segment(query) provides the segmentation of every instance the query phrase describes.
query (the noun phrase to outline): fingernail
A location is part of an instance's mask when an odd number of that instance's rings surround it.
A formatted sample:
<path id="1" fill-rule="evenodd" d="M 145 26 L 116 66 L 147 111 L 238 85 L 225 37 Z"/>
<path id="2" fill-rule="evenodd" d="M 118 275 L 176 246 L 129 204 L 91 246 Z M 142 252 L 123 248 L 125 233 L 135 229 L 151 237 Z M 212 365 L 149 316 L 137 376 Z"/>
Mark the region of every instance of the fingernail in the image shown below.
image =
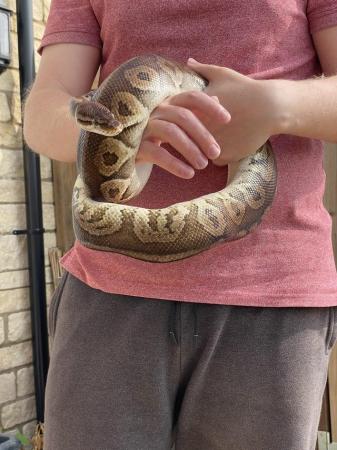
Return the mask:
<path id="1" fill-rule="evenodd" d="M 188 62 L 193 64 L 194 63 L 198 63 L 198 61 L 197 61 L 193 58 L 189 57 L 191 58 L 188 58 Z"/>
<path id="2" fill-rule="evenodd" d="M 221 114 L 223 118 L 227 121 L 231 120 L 231 116 L 229 112 L 227 110 L 223 109 L 221 109 Z"/>
<path id="3" fill-rule="evenodd" d="M 185 169 L 184 172 L 184 176 L 185 174 L 186 178 L 190 179 L 191 178 L 195 175 L 195 173 L 193 169 L 189 170 L 190 169 Z"/>
<path id="4" fill-rule="evenodd" d="M 197 161 L 197 165 L 199 169 L 205 169 L 203 168 L 207 167 L 208 163 L 208 159 L 204 158 L 205 157 L 200 157 Z"/>
<path id="5" fill-rule="evenodd" d="M 214 158 L 219 156 L 221 151 L 220 147 L 216 144 L 212 144 L 209 149 L 209 154 L 210 158 Z"/>

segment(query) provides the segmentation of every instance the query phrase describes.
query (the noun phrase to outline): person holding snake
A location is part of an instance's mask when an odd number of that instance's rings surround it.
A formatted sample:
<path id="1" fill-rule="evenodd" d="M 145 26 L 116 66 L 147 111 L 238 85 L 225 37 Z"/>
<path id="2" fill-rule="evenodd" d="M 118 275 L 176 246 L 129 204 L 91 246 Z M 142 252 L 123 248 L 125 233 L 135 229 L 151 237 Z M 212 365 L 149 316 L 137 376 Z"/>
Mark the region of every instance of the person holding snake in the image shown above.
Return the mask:
<path id="1" fill-rule="evenodd" d="M 32 150 L 56 160 L 77 163 L 78 175 L 72 196 L 75 245 L 61 258 L 64 274 L 52 297 L 49 312 L 49 330 L 52 346 L 46 389 L 44 449 L 49 450 L 72 449 L 181 450 L 314 450 L 330 356 L 337 337 L 337 280 L 331 238 L 332 221 L 322 202 L 326 178 L 322 166 L 324 141 L 337 142 L 337 5 L 335 0 L 201 0 L 157 1 L 52 0 L 46 29 L 38 50 L 42 60 L 25 104 L 24 137 Z M 90 90 L 99 68 L 99 88 Z"/>

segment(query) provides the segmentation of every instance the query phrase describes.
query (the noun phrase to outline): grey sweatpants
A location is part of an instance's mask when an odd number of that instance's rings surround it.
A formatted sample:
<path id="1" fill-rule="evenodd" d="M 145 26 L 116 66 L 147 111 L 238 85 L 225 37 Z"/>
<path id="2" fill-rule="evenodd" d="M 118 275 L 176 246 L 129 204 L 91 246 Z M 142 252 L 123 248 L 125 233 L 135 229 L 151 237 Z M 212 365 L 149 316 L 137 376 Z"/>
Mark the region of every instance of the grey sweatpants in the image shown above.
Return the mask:
<path id="1" fill-rule="evenodd" d="M 151 299 L 110 294 L 91 288 L 66 271 L 53 296 L 49 312 L 49 332 L 52 338 L 51 356 L 46 388 L 45 407 L 45 450 L 169 450 L 174 440 L 176 450 L 314 450 L 330 354 L 337 337 L 337 306 L 317 308 L 286 307 L 282 308 L 221 305 Z"/>

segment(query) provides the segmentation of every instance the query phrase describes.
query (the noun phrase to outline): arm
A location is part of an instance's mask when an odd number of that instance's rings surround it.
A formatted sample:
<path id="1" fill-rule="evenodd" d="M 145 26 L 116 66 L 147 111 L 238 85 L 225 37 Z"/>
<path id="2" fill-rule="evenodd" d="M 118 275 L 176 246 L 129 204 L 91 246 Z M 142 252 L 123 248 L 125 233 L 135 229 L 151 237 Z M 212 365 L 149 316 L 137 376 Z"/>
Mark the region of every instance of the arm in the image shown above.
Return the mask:
<path id="1" fill-rule="evenodd" d="M 80 129 L 75 120 L 70 114 L 69 105 L 70 98 L 80 96 L 88 92 L 91 88 L 100 60 L 100 50 L 93 46 L 73 44 L 55 44 L 44 47 L 38 73 L 29 95 L 25 103 L 24 138 L 31 149 L 52 159 L 67 162 L 76 161 L 77 151 L 77 145 Z M 214 138 L 190 110 L 193 108 L 202 110 L 217 123 L 226 123 L 229 119 L 228 113 L 224 112 L 223 107 L 216 101 L 205 94 L 198 92 L 196 93 L 183 93 L 172 97 L 154 111 L 144 134 L 138 157 L 138 163 L 154 163 L 174 174 L 183 178 L 191 178 L 194 174 L 192 166 L 199 170 L 206 166 L 208 161 L 203 154 L 211 158 L 217 157 L 220 150 L 212 153 L 211 145 L 216 143 Z M 179 160 L 158 144 L 162 142 L 168 142 L 185 156 L 190 165 Z M 192 129 L 194 134 L 196 143 L 184 131 L 191 132 Z"/>
<path id="2" fill-rule="evenodd" d="M 276 126 L 277 133 L 283 133 L 306 137 L 319 139 L 331 142 L 337 142 L 337 39 L 337 27 L 332 27 L 320 31 L 314 34 L 313 38 L 318 56 L 320 60 L 323 72 L 326 77 L 302 81 L 270 80 L 266 82 L 275 92 L 279 92 L 280 96 L 278 100 L 280 110 L 284 113 L 280 115 L 281 119 Z"/>
<path id="3" fill-rule="evenodd" d="M 219 99 L 221 104 L 228 110 L 232 117 L 230 122 L 220 128 L 211 123 L 210 129 L 221 148 L 221 155 L 213 163 L 219 166 L 238 161 L 246 156 L 255 152 L 270 136 L 280 134 L 287 134 L 323 140 L 337 143 L 337 27 L 331 27 L 318 32 L 313 35 L 314 41 L 321 64 L 326 77 L 295 81 L 279 79 L 267 80 L 255 80 L 228 68 L 188 61 L 189 66 L 210 81 L 205 91 L 210 96 L 216 95 Z"/>
<path id="4" fill-rule="evenodd" d="M 79 128 L 69 113 L 69 101 L 72 96 L 81 96 L 90 90 L 100 63 L 100 50 L 94 46 L 74 44 L 56 44 L 45 47 L 42 55 L 37 75 L 24 107 L 24 137 L 29 147 L 36 152 L 43 154 L 52 159 L 68 162 L 76 162 L 77 143 L 79 135 Z"/>

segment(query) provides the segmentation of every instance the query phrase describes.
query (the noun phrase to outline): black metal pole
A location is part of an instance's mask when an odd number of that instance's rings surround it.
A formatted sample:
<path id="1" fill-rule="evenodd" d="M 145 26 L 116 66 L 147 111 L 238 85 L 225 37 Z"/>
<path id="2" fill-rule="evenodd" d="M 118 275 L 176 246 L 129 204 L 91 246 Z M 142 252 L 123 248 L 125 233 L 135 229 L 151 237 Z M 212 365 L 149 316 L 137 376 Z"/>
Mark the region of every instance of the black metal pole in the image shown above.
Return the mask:
<path id="1" fill-rule="evenodd" d="M 44 398 L 49 359 L 45 278 L 44 251 L 41 186 L 40 175 L 40 159 L 38 155 L 30 150 L 24 142 L 23 146 L 26 207 L 27 230 L 13 230 L 14 234 L 27 233 L 30 288 L 30 301 L 31 311 L 33 356 L 36 404 L 37 422 L 44 422 Z M 32 85 L 35 76 L 32 0 L 16 0 L 17 14 L 18 43 L 19 53 L 19 64 L 21 96 L 22 103 L 28 88 Z"/>

